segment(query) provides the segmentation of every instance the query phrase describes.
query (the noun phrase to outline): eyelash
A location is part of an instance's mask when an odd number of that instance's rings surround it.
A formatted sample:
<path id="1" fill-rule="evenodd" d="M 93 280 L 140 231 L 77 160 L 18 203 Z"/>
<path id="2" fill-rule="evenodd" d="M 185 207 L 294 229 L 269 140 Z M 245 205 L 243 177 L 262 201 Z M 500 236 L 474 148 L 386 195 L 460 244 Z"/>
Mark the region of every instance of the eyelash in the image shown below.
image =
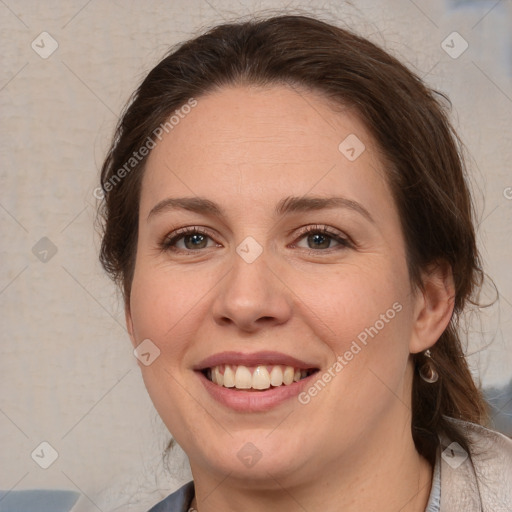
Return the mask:
<path id="1" fill-rule="evenodd" d="M 302 238 L 310 234 L 319 234 L 326 235 L 340 244 L 337 247 L 324 249 L 314 249 L 298 248 L 304 250 L 311 254 L 328 253 L 342 249 L 353 248 L 353 244 L 349 239 L 329 229 L 328 227 L 319 225 L 311 225 L 301 228 L 297 238 Z M 186 249 L 178 249 L 173 245 L 187 235 L 198 234 L 206 236 L 213 240 L 213 236 L 203 228 L 195 226 L 189 226 L 180 229 L 168 235 L 160 242 L 159 246 L 162 251 L 170 251 L 178 253 L 193 254 L 201 251 L 201 249 L 194 250 Z"/>

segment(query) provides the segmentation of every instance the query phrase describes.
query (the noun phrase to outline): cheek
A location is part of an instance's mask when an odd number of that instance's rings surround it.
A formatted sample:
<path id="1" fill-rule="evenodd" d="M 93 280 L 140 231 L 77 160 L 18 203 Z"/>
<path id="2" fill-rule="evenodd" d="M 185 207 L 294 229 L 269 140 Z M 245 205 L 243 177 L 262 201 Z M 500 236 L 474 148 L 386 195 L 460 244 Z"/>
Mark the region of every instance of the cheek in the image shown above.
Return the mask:
<path id="1" fill-rule="evenodd" d="M 199 279 L 193 272 L 185 270 L 175 271 L 157 266 L 153 267 L 143 263 L 135 270 L 130 301 L 130 305 L 135 337 L 139 342 L 143 339 L 149 338 L 162 350 L 169 356 L 169 363 L 174 364 L 181 359 L 180 354 L 185 350 L 183 345 L 187 337 L 184 331 L 189 331 L 192 325 L 197 325 L 196 317 L 201 309 L 201 301 L 206 299 L 205 295 L 211 287 L 207 281 Z"/>
<path id="2" fill-rule="evenodd" d="M 376 324 L 379 331 L 389 330 L 389 325 L 400 323 L 400 318 L 404 314 L 397 314 L 397 309 L 403 309 L 404 303 L 407 298 L 407 274 L 400 269 L 394 269 L 382 262 L 374 261 L 368 261 L 364 266 L 356 265 L 345 266 L 341 271 L 329 275 L 325 275 L 323 279 L 313 279 L 308 283 L 304 283 L 304 287 L 300 294 L 309 296 L 308 300 L 323 321 L 323 323 L 337 339 L 353 338 Z M 401 305 L 393 308 L 395 302 Z"/>
<path id="3" fill-rule="evenodd" d="M 207 284 L 186 271 L 178 272 L 170 272 L 163 269 L 142 263 L 135 271 L 130 300 L 130 304 L 135 338 L 137 343 L 149 338 L 158 348 L 161 353 L 148 367 L 139 362 L 141 373 L 148 393 L 155 407 L 165 424 L 179 442 L 188 445 L 190 438 L 196 435 L 194 426 L 202 424 L 204 409 L 197 406 L 196 401 L 190 399 L 190 394 L 186 392 L 188 379 L 186 364 L 186 357 L 191 344 L 196 337 L 195 331 L 204 317 L 201 300 L 207 291 Z M 201 281 L 205 287 L 200 287 Z"/>
<path id="4" fill-rule="evenodd" d="M 338 380 L 341 385 L 349 387 L 358 382 L 365 382 L 365 387 L 378 380 L 372 372 L 394 387 L 398 386 L 405 370 L 408 358 L 408 349 L 411 332 L 411 316 L 408 274 L 404 267 L 390 262 L 384 262 L 376 258 L 363 267 L 355 265 L 348 267 L 324 280 L 316 280 L 314 286 L 310 282 L 308 301 L 312 310 L 310 327 L 316 332 L 316 336 L 326 342 L 333 353 L 331 363 L 339 361 L 342 367 L 343 378 Z M 306 293 L 306 286 L 299 294 Z"/>

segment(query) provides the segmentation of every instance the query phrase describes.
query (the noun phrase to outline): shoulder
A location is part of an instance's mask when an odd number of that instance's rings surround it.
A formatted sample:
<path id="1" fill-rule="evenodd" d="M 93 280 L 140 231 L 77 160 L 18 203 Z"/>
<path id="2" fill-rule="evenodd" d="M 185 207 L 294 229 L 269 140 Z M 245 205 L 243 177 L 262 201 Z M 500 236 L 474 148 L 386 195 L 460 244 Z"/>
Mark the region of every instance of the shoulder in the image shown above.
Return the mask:
<path id="1" fill-rule="evenodd" d="M 489 476 L 502 476 L 505 474 L 511 475 L 511 477 L 508 481 L 512 484 L 512 443 L 512 439 L 499 432 L 472 423 L 453 420 L 457 422 L 468 436 L 471 441 L 471 450 L 470 457 L 475 468 L 482 477 Z M 509 488 L 512 492 L 512 487 Z"/>
<path id="2" fill-rule="evenodd" d="M 190 504 L 194 496 L 194 485 L 193 481 L 190 481 L 152 507 L 148 512 L 189 512 Z"/>
<path id="3" fill-rule="evenodd" d="M 475 424 L 454 419 L 450 419 L 464 432 L 470 441 L 470 453 L 468 454 L 458 446 L 442 438 L 441 471 L 441 511 L 460 512 L 478 511 L 507 512 L 512 511 L 512 439 L 500 433 Z"/>

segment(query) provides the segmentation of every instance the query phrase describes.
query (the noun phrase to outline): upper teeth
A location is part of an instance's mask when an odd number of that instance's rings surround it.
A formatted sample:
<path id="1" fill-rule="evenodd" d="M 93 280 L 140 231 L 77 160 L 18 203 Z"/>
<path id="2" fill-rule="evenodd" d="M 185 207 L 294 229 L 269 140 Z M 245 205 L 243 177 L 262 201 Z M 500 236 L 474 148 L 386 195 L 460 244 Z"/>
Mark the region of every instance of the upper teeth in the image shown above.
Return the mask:
<path id="1" fill-rule="evenodd" d="M 289 385 L 308 375 L 308 370 L 300 370 L 290 366 L 272 365 L 274 366 L 261 365 L 255 366 L 252 373 L 249 367 L 241 365 L 221 365 L 210 368 L 207 375 L 215 384 L 229 388 L 244 389 L 253 389 L 262 390 L 267 389 L 273 386 Z"/>

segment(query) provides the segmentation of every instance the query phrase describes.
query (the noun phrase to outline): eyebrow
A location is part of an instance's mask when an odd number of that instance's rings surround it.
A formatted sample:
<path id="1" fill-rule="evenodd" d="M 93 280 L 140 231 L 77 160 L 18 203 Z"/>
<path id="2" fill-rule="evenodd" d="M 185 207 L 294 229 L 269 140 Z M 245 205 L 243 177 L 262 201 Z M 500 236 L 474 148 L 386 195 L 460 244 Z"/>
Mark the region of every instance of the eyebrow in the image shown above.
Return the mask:
<path id="1" fill-rule="evenodd" d="M 350 199 L 336 196 L 328 197 L 304 196 L 300 197 L 294 196 L 289 196 L 279 201 L 275 207 L 274 212 L 275 216 L 283 216 L 290 213 L 311 211 L 334 208 L 344 208 L 357 212 L 373 223 L 376 223 L 368 210 L 359 203 Z M 201 197 L 182 197 L 180 198 L 168 198 L 161 201 L 153 207 L 148 216 L 147 220 L 158 214 L 177 209 L 182 209 L 202 214 L 226 218 L 225 211 L 216 203 L 208 199 Z"/>

